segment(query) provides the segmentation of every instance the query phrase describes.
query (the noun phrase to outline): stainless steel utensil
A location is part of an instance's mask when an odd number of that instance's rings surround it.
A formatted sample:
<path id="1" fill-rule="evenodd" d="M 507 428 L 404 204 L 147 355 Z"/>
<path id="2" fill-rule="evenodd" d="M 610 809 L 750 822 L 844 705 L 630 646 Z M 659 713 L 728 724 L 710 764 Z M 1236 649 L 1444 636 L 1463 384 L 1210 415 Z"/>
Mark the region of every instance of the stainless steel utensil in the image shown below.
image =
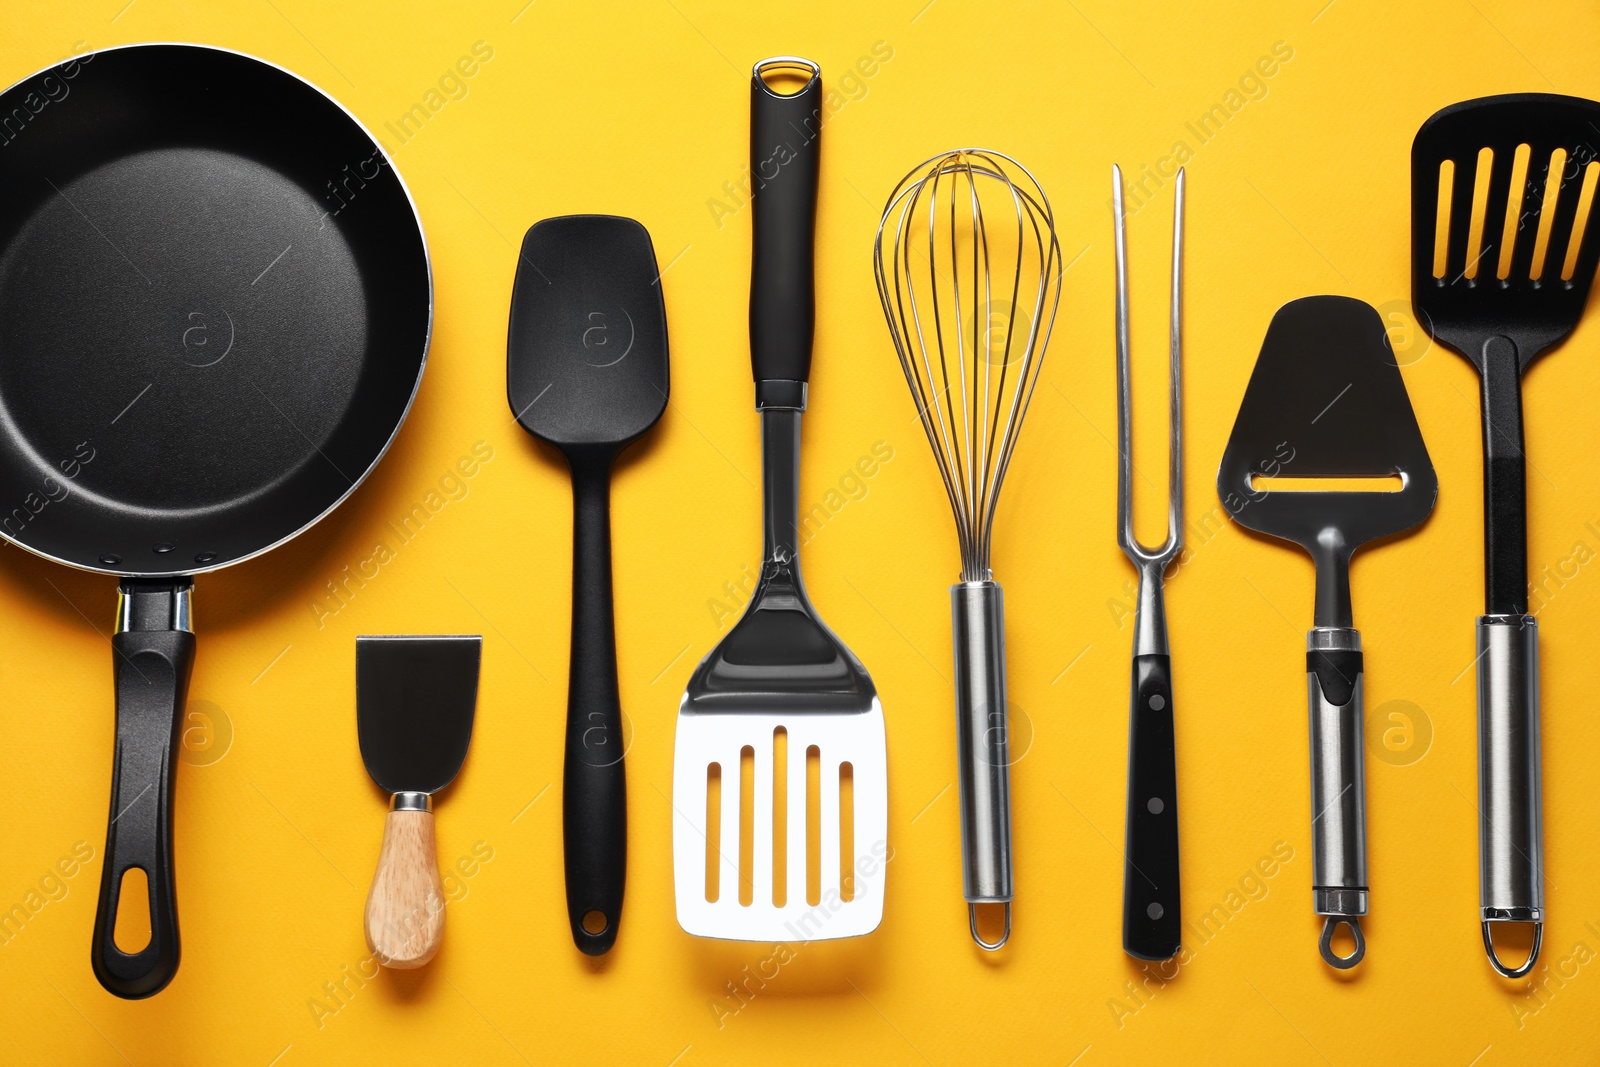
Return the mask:
<path id="1" fill-rule="evenodd" d="M 751 169 L 761 181 L 754 193 L 750 322 L 752 359 L 762 430 L 765 555 L 759 582 L 744 615 L 694 671 L 680 706 L 675 742 L 673 846 L 677 916 L 684 931 L 700 936 L 759 941 L 817 940 L 869 934 L 881 922 L 887 851 L 887 767 L 883 713 L 872 680 L 858 660 L 819 618 L 807 597 L 799 569 L 799 445 L 814 330 L 813 255 L 823 93 L 820 68 L 809 60 L 781 56 L 757 63 L 752 74 Z M 784 96 L 765 80 L 799 73 L 806 81 L 798 91 Z M 808 866 L 808 838 L 818 844 L 818 867 Z M 740 826 L 744 808 L 754 811 L 751 823 Z"/>
<path id="2" fill-rule="evenodd" d="M 1593 147 L 1600 102 L 1528 92 L 1476 99 L 1445 107 L 1422 124 L 1412 147 L 1412 293 L 1419 320 L 1432 336 L 1465 357 L 1480 375 L 1483 451 L 1486 608 L 1477 625 L 1477 685 L 1480 839 L 1480 920 L 1484 946 L 1494 970 L 1513 980 L 1529 974 L 1539 957 L 1544 920 L 1540 760 L 1538 622 L 1530 612 L 1521 377 L 1536 358 L 1568 337 L 1582 317 L 1600 256 L 1600 241 L 1587 211 L 1600 171 Z M 1502 961 L 1493 943 L 1493 928 L 1507 922 L 1533 925 L 1529 955 L 1515 968 Z"/>
<path id="3" fill-rule="evenodd" d="M 1164 571 L 1181 553 L 1183 526 L 1181 360 L 1181 299 L 1185 174 L 1180 168 L 1175 184 L 1170 322 L 1168 521 L 1166 540 L 1154 550 L 1141 544 L 1135 536 L 1132 511 L 1131 381 L 1127 287 L 1126 227 L 1121 170 L 1113 165 L 1115 233 L 1119 475 L 1118 484 L 1118 542 L 1139 573 L 1131 686 L 1124 886 L 1123 943 L 1126 953 L 1141 959 L 1165 960 L 1181 948 L 1181 905 L 1173 690 L 1163 590 Z"/>
<path id="4" fill-rule="evenodd" d="M 1353 625 L 1350 583 L 1350 557 L 1364 545 L 1418 526 L 1433 510 L 1439 485 L 1380 316 L 1368 304 L 1342 296 L 1315 296 L 1292 301 L 1278 310 L 1265 337 L 1219 468 L 1217 486 L 1224 507 L 1240 525 L 1303 547 L 1315 562 L 1316 588 L 1313 628 L 1307 633 L 1305 668 L 1308 688 L 1313 857 L 1312 888 L 1315 913 L 1326 917 L 1318 948 L 1328 965 L 1345 970 L 1359 963 L 1367 948 L 1359 919 L 1368 913 L 1363 754 L 1364 661 L 1361 637 Z M 1257 478 L 1390 480 L 1397 475 L 1402 483 L 1357 491 L 1257 485 Z M 1349 956 L 1338 956 L 1331 941 L 1339 925 L 1347 926 L 1355 944 Z"/>
<path id="5" fill-rule="evenodd" d="M 1012 158 L 996 152 L 971 148 L 938 154 L 912 170 L 890 193 L 874 246 L 876 280 L 888 327 L 954 511 L 962 563 L 961 582 L 951 587 L 964 885 L 972 937 L 983 949 L 997 950 L 1009 939 L 1013 896 L 1003 597 L 990 567 L 992 534 L 998 497 L 1047 348 L 1060 294 L 1062 264 L 1050 202 L 1032 175 Z M 980 935 L 977 908 L 981 903 L 1003 906 L 1003 933 L 994 941 Z"/>

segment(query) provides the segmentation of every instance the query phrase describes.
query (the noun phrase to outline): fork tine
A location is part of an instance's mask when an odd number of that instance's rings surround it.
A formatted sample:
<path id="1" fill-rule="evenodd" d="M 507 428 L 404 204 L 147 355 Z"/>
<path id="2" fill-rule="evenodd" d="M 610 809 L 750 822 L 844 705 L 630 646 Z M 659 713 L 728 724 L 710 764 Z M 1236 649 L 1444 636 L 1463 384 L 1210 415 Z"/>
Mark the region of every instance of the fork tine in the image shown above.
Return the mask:
<path id="1" fill-rule="evenodd" d="M 1170 322 L 1169 423 L 1169 519 L 1167 544 L 1175 551 L 1180 547 L 1183 524 L 1183 466 L 1181 365 L 1182 347 L 1181 324 L 1182 265 L 1186 188 L 1185 169 L 1180 168 L 1176 177 L 1173 232 Z"/>
<path id="2" fill-rule="evenodd" d="M 1131 376 L 1129 346 L 1129 321 L 1127 292 L 1126 227 L 1120 166 L 1113 164 L 1113 187 L 1115 280 L 1115 339 L 1117 364 L 1118 501 L 1118 521 L 1119 539 L 1125 550 L 1137 549 L 1132 520 Z"/>

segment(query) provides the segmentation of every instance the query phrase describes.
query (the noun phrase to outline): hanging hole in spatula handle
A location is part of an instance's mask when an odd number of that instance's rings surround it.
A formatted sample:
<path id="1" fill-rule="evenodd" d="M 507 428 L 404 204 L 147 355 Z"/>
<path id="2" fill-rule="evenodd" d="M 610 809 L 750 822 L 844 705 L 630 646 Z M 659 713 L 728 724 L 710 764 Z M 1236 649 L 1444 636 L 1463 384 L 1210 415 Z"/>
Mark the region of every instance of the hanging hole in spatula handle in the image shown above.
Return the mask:
<path id="1" fill-rule="evenodd" d="M 105 854 L 91 959 L 96 977 L 109 992 L 126 999 L 139 999 L 158 993 L 175 976 L 180 956 L 172 848 L 173 785 L 182 715 L 194 656 L 195 637 L 188 629 L 189 580 L 143 581 L 129 578 L 122 583 L 118 632 L 113 637 L 116 702 L 116 745 Z M 126 951 L 115 941 L 119 910 L 125 907 L 148 907 L 150 941 L 135 951 Z M 123 892 L 123 879 L 136 868 L 144 873 L 147 898 Z"/>
<path id="2" fill-rule="evenodd" d="M 758 406 L 804 406 L 803 391 L 788 387 L 782 396 L 768 398 L 763 382 L 805 383 L 809 376 L 814 330 L 814 258 L 816 207 L 819 182 L 822 90 L 820 66 L 809 60 L 793 57 L 776 57 L 756 63 L 752 74 L 750 164 L 753 207 L 753 248 L 750 312 L 751 351 Z M 779 74 L 798 74 L 806 79 L 798 90 L 785 94 L 778 86 Z"/>

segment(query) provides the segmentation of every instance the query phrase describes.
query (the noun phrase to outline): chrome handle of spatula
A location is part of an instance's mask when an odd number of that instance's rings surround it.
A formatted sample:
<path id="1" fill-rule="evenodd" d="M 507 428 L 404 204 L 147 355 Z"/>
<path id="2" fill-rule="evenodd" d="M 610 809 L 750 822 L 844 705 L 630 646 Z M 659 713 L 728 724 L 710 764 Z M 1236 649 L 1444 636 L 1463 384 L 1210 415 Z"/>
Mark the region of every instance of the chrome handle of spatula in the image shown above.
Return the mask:
<path id="1" fill-rule="evenodd" d="M 1314 907 L 1316 914 L 1326 917 L 1318 948 L 1327 964 L 1340 969 L 1352 968 L 1363 959 L 1366 945 L 1359 918 L 1368 912 L 1363 734 L 1363 659 L 1359 631 L 1344 627 L 1317 627 L 1307 633 L 1307 673 L 1310 719 Z M 1331 941 L 1340 924 L 1347 926 L 1355 944 L 1348 956 L 1337 955 Z"/>
<path id="2" fill-rule="evenodd" d="M 1531 971 L 1540 953 L 1543 925 L 1542 810 L 1540 791 L 1540 744 L 1537 622 L 1531 615 L 1501 614 L 1480 616 L 1477 626 L 1480 853 L 1480 900 L 1483 940 L 1491 965 L 1505 978 L 1521 978 Z M 1492 924 L 1504 922 L 1532 923 L 1533 937 L 1528 957 L 1515 969 L 1502 962 L 1493 943 Z"/>
<path id="3" fill-rule="evenodd" d="M 1013 897 L 1003 595 L 1000 585 L 992 581 L 961 582 L 951 587 L 958 742 L 959 801 L 962 840 L 964 897 L 968 905 L 970 934 L 979 946 L 992 952 L 1003 946 L 1010 936 Z M 1004 928 L 996 940 L 986 940 L 979 932 L 977 906 L 981 904 L 1002 904 Z"/>

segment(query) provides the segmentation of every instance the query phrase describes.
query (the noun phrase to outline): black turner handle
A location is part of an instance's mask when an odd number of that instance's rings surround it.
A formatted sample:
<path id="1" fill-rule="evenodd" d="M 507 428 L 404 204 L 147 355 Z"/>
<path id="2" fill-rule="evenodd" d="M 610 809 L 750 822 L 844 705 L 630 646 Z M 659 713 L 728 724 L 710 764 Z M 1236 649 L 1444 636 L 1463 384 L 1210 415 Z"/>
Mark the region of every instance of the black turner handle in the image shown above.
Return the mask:
<path id="1" fill-rule="evenodd" d="M 809 376 L 814 330 L 814 255 L 816 208 L 819 182 L 822 88 L 820 68 L 808 60 L 782 56 L 757 63 L 751 80 L 751 168 L 753 188 L 753 251 L 750 308 L 750 342 L 754 377 L 757 384 L 757 406 L 804 407 L 804 384 Z M 781 70 L 804 73 L 809 77 L 802 88 L 787 96 L 776 91 L 763 78 L 764 73 Z"/>
<path id="2" fill-rule="evenodd" d="M 1149 654 L 1135 657 L 1132 669 L 1128 805 L 1126 824 L 1123 938 L 1125 952 L 1140 959 L 1165 960 L 1178 953 L 1181 941 L 1181 924 L 1174 718 L 1170 655 Z"/>
<path id="3" fill-rule="evenodd" d="M 574 502 L 573 614 L 563 789 L 563 814 L 565 877 L 570 926 L 576 947 L 594 957 L 610 951 L 616 939 L 624 895 L 627 842 L 625 750 L 617 675 L 612 579 L 609 501 L 611 450 L 598 448 L 593 454 L 571 455 Z"/>

